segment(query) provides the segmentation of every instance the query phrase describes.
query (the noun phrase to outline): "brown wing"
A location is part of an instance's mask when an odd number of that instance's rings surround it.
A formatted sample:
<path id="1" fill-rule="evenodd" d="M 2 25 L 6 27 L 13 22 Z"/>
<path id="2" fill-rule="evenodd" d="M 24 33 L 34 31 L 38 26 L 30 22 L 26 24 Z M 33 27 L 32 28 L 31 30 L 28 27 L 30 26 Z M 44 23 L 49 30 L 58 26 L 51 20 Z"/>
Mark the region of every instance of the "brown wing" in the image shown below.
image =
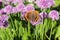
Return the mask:
<path id="1" fill-rule="evenodd" d="M 34 21 L 37 21 L 39 18 L 39 12 L 37 11 L 30 11 L 25 14 L 25 18 L 28 22 L 28 20 Z"/>

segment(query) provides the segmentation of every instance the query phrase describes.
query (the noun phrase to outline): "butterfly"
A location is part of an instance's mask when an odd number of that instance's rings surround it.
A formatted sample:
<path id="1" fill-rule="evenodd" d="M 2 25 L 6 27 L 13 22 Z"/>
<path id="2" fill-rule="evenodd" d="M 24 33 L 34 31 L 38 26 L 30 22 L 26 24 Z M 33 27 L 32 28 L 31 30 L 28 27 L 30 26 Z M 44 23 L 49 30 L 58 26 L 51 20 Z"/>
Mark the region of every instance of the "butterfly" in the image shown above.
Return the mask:
<path id="1" fill-rule="evenodd" d="M 32 10 L 28 11 L 25 15 L 26 16 L 24 16 L 27 21 L 31 21 L 36 22 L 39 18 L 39 12 L 35 10 L 33 11 Z"/>

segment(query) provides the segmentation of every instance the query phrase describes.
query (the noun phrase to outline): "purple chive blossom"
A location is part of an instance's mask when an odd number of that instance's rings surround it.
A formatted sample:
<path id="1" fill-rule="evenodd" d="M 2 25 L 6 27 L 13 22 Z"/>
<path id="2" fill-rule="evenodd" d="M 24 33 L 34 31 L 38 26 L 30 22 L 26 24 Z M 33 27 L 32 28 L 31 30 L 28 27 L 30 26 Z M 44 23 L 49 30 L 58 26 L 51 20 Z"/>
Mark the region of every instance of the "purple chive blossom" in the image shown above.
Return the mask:
<path id="1" fill-rule="evenodd" d="M 18 4 L 16 7 L 18 12 L 20 12 L 24 9 L 25 5 L 22 3 Z"/>
<path id="2" fill-rule="evenodd" d="M 26 7 L 26 11 L 34 10 L 34 8 L 31 4 L 27 4 L 29 5 L 26 5 L 25 9 Z"/>
<path id="3" fill-rule="evenodd" d="M 23 15 L 27 12 L 31 10 L 34 10 L 34 7 L 31 5 L 29 4 L 25 7 L 24 8 L 22 11 L 22 15 Z"/>
<path id="4" fill-rule="evenodd" d="M 13 13 L 17 13 L 18 12 L 16 7 L 13 7 L 12 12 Z"/>
<path id="5" fill-rule="evenodd" d="M 0 9 L 0 14 L 4 13 L 4 9 Z"/>
<path id="6" fill-rule="evenodd" d="M 53 10 L 49 13 L 49 17 L 54 21 L 54 20 L 58 20 L 59 19 L 59 15 L 58 11 L 54 10 Z"/>
<path id="7" fill-rule="evenodd" d="M 1 13 L 2 15 L 7 13 L 4 12 L 4 9 L 1 9 L 0 11 L 0 15 Z"/>
<path id="8" fill-rule="evenodd" d="M 6 22 L 3 22 L 3 26 L 6 27 L 8 26 L 8 21 L 4 21 Z"/>
<path id="9" fill-rule="evenodd" d="M 35 10 L 33 6 L 29 4 L 27 5 L 25 5 L 27 6 L 23 8 L 22 12 L 25 13 L 31 10 Z"/>
<path id="10" fill-rule="evenodd" d="M 12 13 L 12 6 L 11 5 L 7 5 L 4 9 L 4 13 L 5 12 L 8 14 Z"/>
<path id="11" fill-rule="evenodd" d="M 47 18 L 47 13 L 45 12 L 41 12 L 40 15 L 42 18 Z"/>
<path id="12" fill-rule="evenodd" d="M 8 25 L 8 16 L 7 15 L 4 15 L 0 16 L 0 28 L 5 27 L 9 26 Z"/>
<path id="13" fill-rule="evenodd" d="M 53 0 L 36 0 L 36 3 L 39 8 L 48 8 L 55 4 L 55 1 Z"/>
<path id="14" fill-rule="evenodd" d="M 4 28 L 8 26 L 8 21 L 3 21 L 5 22 L 0 21 L 0 28 Z"/>
<path id="15" fill-rule="evenodd" d="M 3 21 L 7 21 L 9 17 L 6 15 L 2 15 L 1 17 L 0 15 L 0 20 Z"/>

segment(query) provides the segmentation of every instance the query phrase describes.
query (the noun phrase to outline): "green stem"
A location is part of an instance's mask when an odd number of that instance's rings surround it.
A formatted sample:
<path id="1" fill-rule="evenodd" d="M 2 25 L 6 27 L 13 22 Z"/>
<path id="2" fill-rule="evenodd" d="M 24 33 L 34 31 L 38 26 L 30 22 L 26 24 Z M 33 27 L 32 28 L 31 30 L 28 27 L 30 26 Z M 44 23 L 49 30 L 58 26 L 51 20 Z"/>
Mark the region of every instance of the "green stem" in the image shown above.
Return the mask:
<path id="1" fill-rule="evenodd" d="M 56 38 L 54 39 L 56 40 Z"/>
<path id="2" fill-rule="evenodd" d="M 49 38 L 45 33 L 46 38 L 49 40 Z"/>
<path id="3" fill-rule="evenodd" d="M 5 0 L 2 0 L 2 6 L 4 9 L 4 4 L 3 1 Z"/>
<path id="4" fill-rule="evenodd" d="M 36 33 L 35 31 L 36 35 L 36 40 L 37 40 L 37 27 L 39 26 L 36 26 Z"/>
<path id="5" fill-rule="evenodd" d="M 18 16 L 19 18 L 20 14 L 18 11 Z"/>
<path id="6" fill-rule="evenodd" d="M 17 20 L 15 20 L 15 22 L 16 32 L 18 29 L 17 25 L 18 26 L 17 24 Z"/>
<path id="7" fill-rule="evenodd" d="M 13 21 L 11 15 L 9 15 L 11 20 L 11 24 L 14 29 L 14 27 Z"/>
<path id="8" fill-rule="evenodd" d="M 43 28 L 42 39 L 43 40 L 44 30 L 44 25 Z"/>
<path id="9" fill-rule="evenodd" d="M 30 37 L 30 22 L 28 20 L 28 34 Z"/>
<path id="10" fill-rule="evenodd" d="M 36 40 L 37 40 L 37 33 L 36 35 Z"/>
<path id="11" fill-rule="evenodd" d="M 48 40 L 51 40 L 52 32 L 53 27 L 53 23 L 52 21 L 52 25 L 50 33 L 50 39 Z"/>

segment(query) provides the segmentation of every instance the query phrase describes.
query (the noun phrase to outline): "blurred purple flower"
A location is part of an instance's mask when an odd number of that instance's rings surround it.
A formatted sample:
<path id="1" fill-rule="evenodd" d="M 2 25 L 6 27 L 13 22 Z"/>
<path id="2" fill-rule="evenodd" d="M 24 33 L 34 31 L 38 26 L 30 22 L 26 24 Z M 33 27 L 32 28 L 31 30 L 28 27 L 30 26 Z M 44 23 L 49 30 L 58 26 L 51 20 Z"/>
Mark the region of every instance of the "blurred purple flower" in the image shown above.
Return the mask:
<path id="1" fill-rule="evenodd" d="M 8 21 L 3 21 L 5 22 L 0 21 L 0 28 L 4 28 L 8 26 Z"/>
<path id="2" fill-rule="evenodd" d="M 12 8 L 14 8 L 10 5 L 8 5 L 4 8 L 4 12 L 8 13 L 6 14 L 11 14 L 12 12 Z"/>
<path id="3" fill-rule="evenodd" d="M 13 7 L 12 12 L 13 13 L 17 13 L 18 12 L 16 7 Z"/>
<path id="4" fill-rule="evenodd" d="M 0 9 L 0 13 L 1 15 L 4 11 L 4 9 Z"/>
<path id="5" fill-rule="evenodd" d="M 1 3 L 3 1 L 1 0 L 0 0 Z"/>
<path id="6" fill-rule="evenodd" d="M 0 28 L 5 27 L 9 26 L 8 25 L 8 16 L 6 15 L 1 15 L 0 18 Z"/>
<path id="7" fill-rule="evenodd" d="M 55 4 L 55 1 L 53 0 L 36 0 L 36 3 L 38 7 L 43 8 L 49 8 Z"/>
<path id="8" fill-rule="evenodd" d="M 23 15 L 27 12 L 31 10 L 34 11 L 32 10 L 36 10 L 35 9 L 32 5 L 28 4 L 29 5 L 25 5 L 27 6 L 23 8 L 22 13 Z"/>
<path id="9" fill-rule="evenodd" d="M 6 15 L 2 15 L 1 17 L 0 15 L 0 20 L 3 21 L 7 21 L 9 17 Z"/>
<path id="10" fill-rule="evenodd" d="M 57 20 L 59 19 L 59 15 L 58 11 L 54 10 L 53 10 L 49 13 L 49 17 L 52 18 L 53 22 L 55 20 Z"/>
<path id="11" fill-rule="evenodd" d="M 35 10 L 35 9 L 31 4 L 27 4 L 29 5 L 25 5 L 27 6 L 25 7 L 27 12 L 31 10 Z"/>
<path id="12" fill-rule="evenodd" d="M 20 12 L 24 9 L 25 5 L 22 3 L 18 4 L 16 7 L 18 12 Z"/>
<path id="13" fill-rule="evenodd" d="M 48 16 L 46 12 L 41 12 L 40 15 L 42 18 L 47 18 L 47 16 Z"/>
<path id="14" fill-rule="evenodd" d="M 0 14 L 2 15 L 6 14 L 4 11 L 3 7 L 1 10 L 0 8 Z"/>
<path id="15" fill-rule="evenodd" d="M 8 25 L 8 21 L 4 21 L 3 24 L 4 27 L 7 27 Z"/>

